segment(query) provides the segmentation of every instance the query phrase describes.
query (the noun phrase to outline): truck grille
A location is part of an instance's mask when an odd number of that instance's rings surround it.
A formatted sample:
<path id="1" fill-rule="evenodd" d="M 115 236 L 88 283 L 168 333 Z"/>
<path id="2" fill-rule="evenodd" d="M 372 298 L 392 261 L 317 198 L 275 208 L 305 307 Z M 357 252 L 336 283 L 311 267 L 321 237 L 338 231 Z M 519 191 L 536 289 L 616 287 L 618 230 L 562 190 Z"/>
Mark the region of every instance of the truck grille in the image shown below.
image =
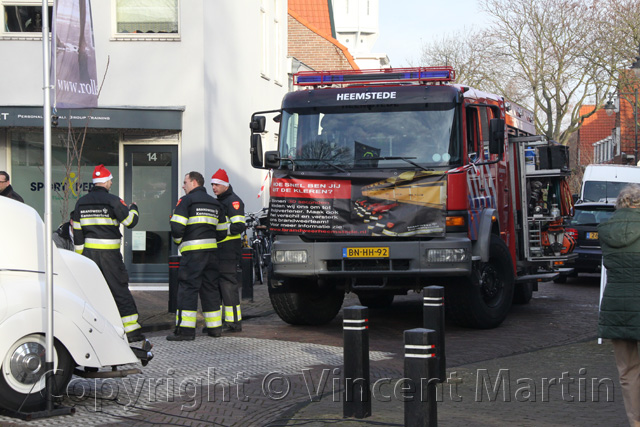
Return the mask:
<path id="1" fill-rule="evenodd" d="M 327 270 L 332 272 L 339 271 L 351 272 L 372 271 L 406 271 L 410 269 L 410 259 L 378 260 L 371 259 L 373 260 L 327 260 Z"/>

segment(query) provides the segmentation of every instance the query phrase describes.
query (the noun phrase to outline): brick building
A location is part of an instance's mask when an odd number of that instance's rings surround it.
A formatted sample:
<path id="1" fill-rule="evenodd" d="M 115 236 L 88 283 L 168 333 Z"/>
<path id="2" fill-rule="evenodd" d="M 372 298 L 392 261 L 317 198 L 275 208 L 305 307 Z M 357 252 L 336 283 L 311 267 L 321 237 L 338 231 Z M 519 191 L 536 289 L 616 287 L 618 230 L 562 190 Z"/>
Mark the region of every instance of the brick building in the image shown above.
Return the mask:
<path id="1" fill-rule="evenodd" d="M 597 160 L 596 149 L 596 144 L 602 144 L 615 133 L 616 123 L 616 112 L 609 116 L 604 109 L 600 109 L 584 120 L 582 127 L 578 131 L 576 165 L 582 166 L 582 171 L 587 164 L 607 162 L 609 161 L 601 159 Z M 595 109 L 595 105 L 583 105 L 580 109 L 580 116 L 587 114 Z M 621 154 L 616 149 L 613 152 L 613 156 Z"/>
<path id="2" fill-rule="evenodd" d="M 637 125 L 634 121 L 638 119 L 634 113 L 634 105 L 637 109 L 637 103 L 640 101 L 638 93 L 640 86 L 639 78 L 630 71 L 627 74 L 626 82 L 620 86 L 618 94 L 617 112 L 616 119 L 616 127 L 619 128 L 620 136 L 620 143 L 621 151 L 631 156 L 635 156 L 635 164 L 640 158 L 638 154 L 637 131 Z"/>
<path id="3" fill-rule="evenodd" d="M 334 37 L 335 31 L 332 24 L 330 5 L 327 0 L 290 0 L 288 6 L 288 56 L 293 57 L 307 66 L 315 70 L 359 69 L 348 49 Z"/>
<path id="4" fill-rule="evenodd" d="M 582 127 L 578 130 L 575 142 L 575 152 L 572 152 L 572 158 L 576 160 L 573 169 L 577 179 L 581 180 L 582 174 L 586 165 L 597 163 L 630 164 L 636 164 L 638 160 L 637 148 L 637 130 L 635 121 L 634 106 L 639 101 L 637 92 L 640 87 L 640 83 L 632 71 L 629 70 L 619 87 L 615 97 L 603 108 L 584 120 Z M 583 105 L 580 110 L 580 115 L 587 114 L 595 109 L 595 105 Z"/>

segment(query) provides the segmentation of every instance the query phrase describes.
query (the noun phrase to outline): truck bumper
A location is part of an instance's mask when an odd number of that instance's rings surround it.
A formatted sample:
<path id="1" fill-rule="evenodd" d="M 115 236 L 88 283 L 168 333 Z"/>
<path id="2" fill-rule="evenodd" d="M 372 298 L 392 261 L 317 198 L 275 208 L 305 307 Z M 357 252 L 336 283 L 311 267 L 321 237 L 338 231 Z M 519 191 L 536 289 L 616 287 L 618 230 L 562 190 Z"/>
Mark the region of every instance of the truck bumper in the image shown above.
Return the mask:
<path id="1" fill-rule="evenodd" d="M 397 241 L 351 242 L 340 241 L 306 242 L 297 236 L 279 236 L 272 248 L 273 271 L 276 278 L 291 277 L 312 277 L 325 278 L 382 276 L 386 277 L 453 276 L 462 276 L 470 274 L 471 268 L 472 248 L 471 241 L 464 235 L 453 237 L 449 235 L 445 238 L 437 238 L 421 241 Z M 349 248 L 388 248 L 388 257 L 370 258 L 347 258 L 345 251 Z M 287 262 L 277 251 L 291 251 L 300 254 L 300 250 L 306 252 L 306 261 L 297 263 Z"/>

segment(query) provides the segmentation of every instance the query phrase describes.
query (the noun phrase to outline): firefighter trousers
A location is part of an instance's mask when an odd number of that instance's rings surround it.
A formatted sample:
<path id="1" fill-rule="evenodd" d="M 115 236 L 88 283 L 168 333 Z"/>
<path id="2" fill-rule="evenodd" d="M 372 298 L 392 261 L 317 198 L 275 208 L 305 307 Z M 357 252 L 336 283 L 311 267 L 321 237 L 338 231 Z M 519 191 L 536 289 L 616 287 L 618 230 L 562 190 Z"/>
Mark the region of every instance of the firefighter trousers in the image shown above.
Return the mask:
<path id="1" fill-rule="evenodd" d="M 138 313 L 135 301 L 129 289 L 129 277 L 121 254 L 119 250 L 112 250 L 90 249 L 83 249 L 83 255 L 91 259 L 97 264 L 103 275 L 109 287 L 121 317 L 124 326 L 125 332 L 129 333 L 141 328 L 138 322 Z"/>
<path id="2" fill-rule="evenodd" d="M 220 295 L 218 284 L 219 276 L 218 258 L 216 250 L 195 250 L 182 253 L 178 275 L 178 281 L 176 325 L 181 328 L 195 328 L 198 303 L 198 296 L 200 296 L 205 323 L 207 328 L 214 329 L 222 326 Z"/>
<path id="3" fill-rule="evenodd" d="M 238 259 L 225 257 L 220 259 L 220 293 L 222 297 L 222 301 L 224 306 L 224 320 L 228 323 L 239 323 L 242 319 L 240 307 L 240 298 L 239 294 L 240 290 L 240 285 L 237 279 L 237 271 Z"/>

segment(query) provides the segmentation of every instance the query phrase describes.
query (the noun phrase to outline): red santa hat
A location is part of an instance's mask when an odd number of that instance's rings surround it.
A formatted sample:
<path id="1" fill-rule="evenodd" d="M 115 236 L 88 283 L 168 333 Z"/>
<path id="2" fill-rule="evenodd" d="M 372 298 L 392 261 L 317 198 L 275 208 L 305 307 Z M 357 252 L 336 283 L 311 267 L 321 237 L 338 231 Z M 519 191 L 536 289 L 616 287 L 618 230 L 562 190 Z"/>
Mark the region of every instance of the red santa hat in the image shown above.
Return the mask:
<path id="1" fill-rule="evenodd" d="M 101 164 L 97 166 L 96 166 L 93 173 L 92 179 L 93 183 L 104 183 L 112 179 L 113 179 L 113 177 L 109 170 L 103 165 Z"/>
<path id="2" fill-rule="evenodd" d="M 214 173 L 211 179 L 211 183 L 213 184 L 217 184 L 227 186 L 229 186 L 229 179 L 225 170 L 224 169 L 220 169 Z"/>

